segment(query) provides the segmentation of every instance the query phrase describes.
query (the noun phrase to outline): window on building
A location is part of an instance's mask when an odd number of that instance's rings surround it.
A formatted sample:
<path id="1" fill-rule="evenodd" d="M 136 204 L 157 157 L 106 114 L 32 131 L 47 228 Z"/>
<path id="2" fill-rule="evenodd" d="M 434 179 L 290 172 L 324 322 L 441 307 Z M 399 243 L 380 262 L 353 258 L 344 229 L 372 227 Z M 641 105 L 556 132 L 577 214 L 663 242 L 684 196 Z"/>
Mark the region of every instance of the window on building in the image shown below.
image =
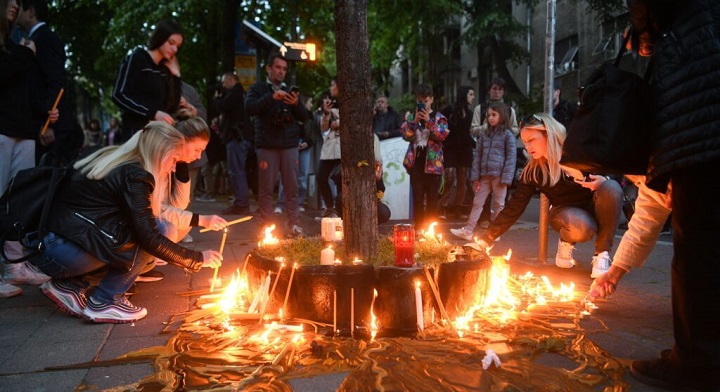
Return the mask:
<path id="1" fill-rule="evenodd" d="M 555 46 L 555 53 L 560 56 L 555 56 L 562 59 L 558 62 L 556 62 L 555 73 L 558 76 L 564 75 L 568 73 L 573 72 L 578 69 L 578 39 L 577 34 L 557 42 Z"/>
<path id="2" fill-rule="evenodd" d="M 601 55 L 604 60 L 613 60 L 619 51 L 623 36 L 623 31 L 628 24 L 629 16 L 627 12 L 618 16 L 613 20 L 602 24 L 601 29 L 601 37 L 593 51 L 593 56 L 599 56 Z"/>

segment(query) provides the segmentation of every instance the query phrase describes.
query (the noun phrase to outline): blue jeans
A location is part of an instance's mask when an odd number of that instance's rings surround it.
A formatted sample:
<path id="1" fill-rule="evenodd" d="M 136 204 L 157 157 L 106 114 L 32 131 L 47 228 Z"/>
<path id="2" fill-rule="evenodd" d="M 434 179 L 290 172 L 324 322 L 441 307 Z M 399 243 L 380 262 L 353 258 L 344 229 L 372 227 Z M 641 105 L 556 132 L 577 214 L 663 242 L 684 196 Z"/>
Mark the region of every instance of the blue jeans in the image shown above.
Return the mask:
<path id="1" fill-rule="evenodd" d="M 298 205 L 303 206 L 307 197 L 308 185 L 308 178 L 311 155 L 311 148 L 307 148 L 303 150 L 299 150 L 299 161 L 297 181 L 298 181 Z M 277 201 L 276 206 L 284 210 L 285 200 L 285 193 L 281 182 L 279 188 L 278 200 Z"/>
<path id="2" fill-rule="evenodd" d="M 248 191 L 249 193 L 246 170 L 246 162 L 251 143 L 243 140 L 232 140 L 227 142 L 226 146 L 227 156 L 227 166 L 229 182 L 234 198 L 234 206 L 243 207 L 249 206 Z"/>
<path id="3" fill-rule="evenodd" d="M 548 216 L 551 227 L 558 232 L 563 241 L 572 243 L 589 241 L 596 233 L 594 250 L 596 254 L 606 251 L 611 252 L 615 232 L 617 228 L 622 211 L 623 199 L 623 192 L 619 184 L 613 180 L 607 180 L 594 192 L 591 205 L 584 207 L 572 206 L 552 207 Z"/>
<path id="4" fill-rule="evenodd" d="M 112 303 L 123 296 L 135 281 L 138 275 L 152 268 L 155 259 L 151 255 L 139 249 L 129 270 L 104 263 L 75 243 L 51 232 L 47 234 L 44 241 L 47 250 L 40 255 L 30 260 L 30 262 L 48 276 L 62 279 L 82 290 L 86 290 L 90 287 L 96 286 L 93 298 L 98 302 L 105 304 Z"/>

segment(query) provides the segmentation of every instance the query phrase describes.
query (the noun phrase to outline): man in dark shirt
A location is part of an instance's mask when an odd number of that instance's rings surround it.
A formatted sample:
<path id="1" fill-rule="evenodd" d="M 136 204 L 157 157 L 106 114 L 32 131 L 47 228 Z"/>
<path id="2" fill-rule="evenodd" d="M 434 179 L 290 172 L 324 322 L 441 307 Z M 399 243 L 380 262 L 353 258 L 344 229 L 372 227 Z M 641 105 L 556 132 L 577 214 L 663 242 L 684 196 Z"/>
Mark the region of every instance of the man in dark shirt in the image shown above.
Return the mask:
<path id="1" fill-rule="evenodd" d="M 273 194 L 277 173 L 281 172 L 281 178 L 286 198 L 285 203 L 288 216 L 288 234 L 292 236 L 302 236 L 302 230 L 299 225 L 299 212 L 297 174 L 298 170 L 298 145 L 303 132 L 299 123 L 307 121 L 307 110 L 298 100 L 299 92 L 289 91 L 284 83 L 287 67 L 287 60 L 276 51 L 270 55 L 266 64 L 267 81 L 259 81 L 250 87 L 246 100 L 245 107 L 248 115 L 254 117 L 255 142 L 258 160 L 258 172 L 259 194 L 258 201 L 261 220 L 268 222 L 272 216 Z"/>
<path id="2" fill-rule="evenodd" d="M 400 129 L 402 122 L 400 116 L 388 103 L 388 99 L 386 95 L 379 95 L 376 100 L 373 117 L 373 130 L 380 140 L 401 136 Z"/>
<path id="3" fill-rule="evenodd" d="M 58 104 L 59 116 L 57 122 L 50 125 L 42 135 L 41 130 L 45 122 L 41 119 L 34 120 L 33 126 L 39 136 L 36 146 L 36 160 L 47 152 L 52 152 L 61 164 L 68 164 L 76 158 L 83 143 L 83 134 L 82 129 L 74 119 L 74 114 L 71 93 L 66 87 L 67 80 L 65 68 L 66 56 L 64 44 L 45 22 L 48 15 L 47 0 L 24 0 L 18 14 L 17 25 L 29 39 L 35 43 L 36 51 L 36 63 L 32 65 L 29 71 L 31 100 L 36 112 L 44 114 L 49 113 L 61 90 L 65 90 Z"/>
<path id="4" fill-rule="evenodd" d="M 252 146 L 252 129 L 249 125 L 244 105 L 245 97 L 245 92 L 236 75 L 232 73 L 225 73 L 222 77 L 222 91 L 217 92 L 214 99 L 217 106 L 222 115 L 220 136 L 222 141 L 226 146 L 228 174 L 231 190 L 234 197 L 233 205 L 223 211 L 223 214 L 246 215 L 250 213 L 248 195 L 248 186 L 247 175 L 245 166 L 248 154 Z"/>

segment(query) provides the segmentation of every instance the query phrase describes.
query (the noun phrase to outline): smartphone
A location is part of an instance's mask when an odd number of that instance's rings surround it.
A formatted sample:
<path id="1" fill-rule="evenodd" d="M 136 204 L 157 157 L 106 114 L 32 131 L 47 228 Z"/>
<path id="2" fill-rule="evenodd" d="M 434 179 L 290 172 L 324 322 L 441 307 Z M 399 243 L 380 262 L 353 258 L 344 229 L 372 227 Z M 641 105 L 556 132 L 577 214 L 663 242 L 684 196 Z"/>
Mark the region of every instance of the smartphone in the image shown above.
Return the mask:
<path id="1" fill-rule="evenodd" d="M 301 93 L 300 92 L 300 90 L 298 86 L 292 86 L 289 91 L 289 92 L 297 94 Z"/>
<path id="2" fill-rule="evenodd" d="M 425 109 L 426 107 L 424 102 L 418 102 L 417 105 L 417 111 L 419 112 Z"/>

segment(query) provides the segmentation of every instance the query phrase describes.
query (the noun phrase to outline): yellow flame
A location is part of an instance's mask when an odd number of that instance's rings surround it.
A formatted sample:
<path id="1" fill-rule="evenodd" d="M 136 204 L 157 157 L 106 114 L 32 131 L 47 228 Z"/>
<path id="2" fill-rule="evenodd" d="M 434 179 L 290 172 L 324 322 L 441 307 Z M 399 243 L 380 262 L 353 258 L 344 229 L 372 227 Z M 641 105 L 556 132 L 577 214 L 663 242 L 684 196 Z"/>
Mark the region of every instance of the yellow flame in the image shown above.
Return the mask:
<path id="1" fill-rule="evenodd" d="M 373 341 L 378 332 L 378 328 L 376 320 L 376 316 L 374 315 L 374 311 L 373 309 L 375 300 L 377 297 L 378 293 L 376 289 L 374 289 L 373 300 L 371 304 L 371 310 L 370 308 L 371 317 L 371 341 Z"/>
<path id="2" fill-rule="evenodd" d="M 478 303 L 472 305 L 464 314 L 457 316 L 453 324 L 460 338 L 470 331 L 479 332 L 478 323 L 472 321 L 479 316 L 484 319 L 504 324 L 519 317 L 528 317 L 527 311 L 538 305 L 545 305 L 549 302 L 569 302 L 575 298 L 575 283 L 561 283 L 556 288 L 545 275 L 537 279 L 531 271 L 519 276 L 511 276 L 508 262 L 512 254 L 510 249 L 505 256 L 490 257 L 492 262 L 490 267 L 487 291 Z M 521 305 L 526 306 L 520 309 Z M 469 327 L 473 323 L 473 328 Z"/>
<path id="3" fill-rule="evenodd" d="M 264 237 L 258 244 L 259 246 L 263 246 L 276 245 L 279 243 L 279 239 L 275 237 L 272 233 L 276 226 L 273 224 L 264 229 L 265 236 Z"/>

